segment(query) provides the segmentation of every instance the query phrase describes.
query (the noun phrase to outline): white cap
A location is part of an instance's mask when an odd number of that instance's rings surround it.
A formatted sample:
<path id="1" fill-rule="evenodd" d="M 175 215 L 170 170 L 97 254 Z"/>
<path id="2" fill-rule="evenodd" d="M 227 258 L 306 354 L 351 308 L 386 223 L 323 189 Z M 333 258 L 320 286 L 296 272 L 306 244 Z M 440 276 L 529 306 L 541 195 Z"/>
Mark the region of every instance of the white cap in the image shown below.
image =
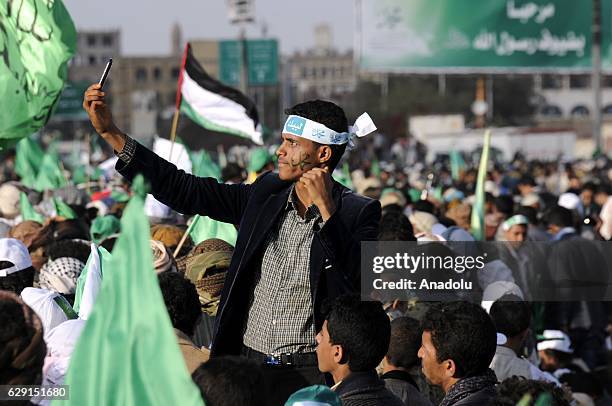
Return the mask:
<path id="1" fill-rule="evenodd" d="M 499 345 L 503 345 L 507 343 L 507 339 L 506 335 L 502 334 L 504 333 L 497 333 L 496 344 Z"/>
<path id="2" fill-rule="evenodd" d="M 482 299 L 481 306 L 489 313 L 492 306 L 495 301 L 506 295 L 512 294 L 524 299 L 524 295 L 519 286 L 512 282 L 499 280 L 489 284 L 484 290 Z"/>
<path id="3" fill-rule="evenodd" d="M 544 330 L 543 335 L 538 336 L 537 351 L 549 349 L 555 350 L 566 353 L 573 353 L 573 349 L 571 347 L 571 341 L 567 334 L 562 331 L 558 330 Z"/>
<path id="4" fill-rule="evenodd" d="M 13 273 L 21 271 L 32 266 L 32 263 L 30 255 L 25 245 L 19 240 L 11 238 L 2 238 L 0 241 L 0 261 L 8 261 L 14 264 L 12 267 L 0 270 L 0 277 L 5 277 Z"/>
<path id="5" fill-rule="evenodd" d="M 576 210 L 581 216 L 583 213 L 583 207 L 580 198 L 576 194 L 572 193 L 564 193 L 559 196 L 558 205 L 567 209 L 572 210 Z"/>

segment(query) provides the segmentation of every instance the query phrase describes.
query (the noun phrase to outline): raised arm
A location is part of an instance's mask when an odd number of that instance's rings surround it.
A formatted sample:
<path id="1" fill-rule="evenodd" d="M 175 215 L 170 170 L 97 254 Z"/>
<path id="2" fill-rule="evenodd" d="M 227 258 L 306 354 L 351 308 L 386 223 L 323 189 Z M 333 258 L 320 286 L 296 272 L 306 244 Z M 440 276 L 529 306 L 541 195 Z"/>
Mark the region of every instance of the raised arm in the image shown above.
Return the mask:
<path id="1" fill-rule="evenodd" d="M 110 110 L 105 101 L 105 94 L 97 83 L 88 88 L 84 96 L 83 107 L 87 112 L 95 130 L 115 151 L 121 157 L 117 165 L 117 170 L 130 181 L 140 172 L 151 185 L 151 192 L 158 200 L 179 212 L 185 214 L 199 214 L 206 215 L 216 220 L 235 224 L 239 223 L 250 193 L 251 185 L 227 185 L 218 183 L 215 178 L 201 178 L 186 173 L 128 137 L 114 124 Z"/>

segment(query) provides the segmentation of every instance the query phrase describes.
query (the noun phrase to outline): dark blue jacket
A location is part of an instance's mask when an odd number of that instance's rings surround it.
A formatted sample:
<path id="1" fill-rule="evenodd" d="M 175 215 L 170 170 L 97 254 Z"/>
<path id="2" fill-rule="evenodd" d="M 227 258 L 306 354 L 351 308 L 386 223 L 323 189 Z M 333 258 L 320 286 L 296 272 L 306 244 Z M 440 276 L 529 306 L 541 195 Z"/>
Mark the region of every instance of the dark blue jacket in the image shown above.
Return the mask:
<path id="1" fill-rule="evenodd" d="M 254 287 L 253 278 L 260 267 L 267 234 L 278 221 L 289 195 L 291 182 L 281 181 L 276 173 L 270 172 L 263 174 L 251 185 L 240 184 L 228 185 L 219 183 L 213 178 L 202 178 L 187 174 L 139 144 L 131 161 L 126 165 L 119 161 L 116 169 L 130 181 L 140 172 L 151 183 L 151 193 L 161 202 L 181 213 L 189 215 L 199 214 L 208 216 L 216 220 L 237 225 L 239 229 L 235 249 L 226 278 L 216 319 L 215 334 L 212 347 L 212 355 L 238 355 L 241 349 L 243 332 Z M 321 307 L 323 300 L 344 294 L 358 292 L 360 288 L 360 241 L 376 240 L 381 213 L 380 202 L 356 194 L 334 181 L 332 196 L 338 209 L 315 234 L 310 251 L 310 284 L 314 313 L 315 329 L 319 331 L 323 322 Z"/>

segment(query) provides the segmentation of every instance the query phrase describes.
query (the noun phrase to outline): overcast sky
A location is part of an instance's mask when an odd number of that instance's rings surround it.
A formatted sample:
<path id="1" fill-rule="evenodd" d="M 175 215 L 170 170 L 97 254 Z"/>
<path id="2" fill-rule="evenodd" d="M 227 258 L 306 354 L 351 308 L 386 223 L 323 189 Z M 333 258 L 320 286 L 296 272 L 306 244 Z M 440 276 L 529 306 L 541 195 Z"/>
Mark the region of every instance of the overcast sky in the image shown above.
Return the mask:
<path id="1" fill-rule="evenodd" d="M 161 55 L 170 52 L 170 30 L 175 21 L 181 25 L 184 40 L 195 39 L 225 39 L 238 37 L 238 28 L 229 24 L 226 0 L 64 0 L 78 30 L 120 29 L 122 37 L 122 53 L 133 55 Z M 264 22 L 268 25 L 268 36 L 279 39 L 281 52 L 285 54 L 310 48 L 314 45 L 314 26 L 321 23 L 328 23 L 332 28 L 333 42 L 341 51 L 353 47 L 354 12 L 354 0 L 256 0 L 255 5 L 257 22 L 248 30 L 248 37 L 261 37 L 261 27 Z"/>

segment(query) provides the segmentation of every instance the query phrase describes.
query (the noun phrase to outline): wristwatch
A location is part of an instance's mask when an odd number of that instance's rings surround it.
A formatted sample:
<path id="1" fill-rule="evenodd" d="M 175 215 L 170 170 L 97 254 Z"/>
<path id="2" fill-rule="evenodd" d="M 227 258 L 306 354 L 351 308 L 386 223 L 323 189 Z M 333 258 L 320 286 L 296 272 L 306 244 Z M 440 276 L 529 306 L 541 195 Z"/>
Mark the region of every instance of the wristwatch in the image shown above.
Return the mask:
<path id="1" fill-rule="evenodd" d="M 116 153 L 116 154 L 120 160 L 127 164 L 130 162 L 135 153 L 136 145 L 136 141 L 130 137 L 126 135 L 126 141 L 124 146 L 121 152 Z"/>

